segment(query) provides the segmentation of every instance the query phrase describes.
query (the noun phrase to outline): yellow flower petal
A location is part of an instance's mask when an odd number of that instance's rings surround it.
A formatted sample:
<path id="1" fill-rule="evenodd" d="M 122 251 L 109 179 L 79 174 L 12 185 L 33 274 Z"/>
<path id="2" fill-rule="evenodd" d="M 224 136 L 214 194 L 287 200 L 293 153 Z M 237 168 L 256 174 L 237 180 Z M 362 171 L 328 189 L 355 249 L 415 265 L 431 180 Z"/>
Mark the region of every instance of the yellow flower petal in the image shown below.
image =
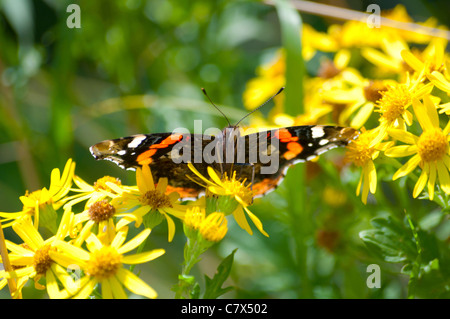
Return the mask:
<path id="1" fill-rule="evenodd" d="M 356 128 L 361 128 L 367 121 L 373 112 L 374 108 L 374 103 L 370 102 L 366 102 L 360 109 L 356 115 L 352 120 L 350 124 L 351 127 Z"/>
<path id="2" fill-rule="evenodd" d="M 71 256 L 75 259 L 72 260 L 76 260 L 75 258 L 79 259 L 81 261 L 89 260 L 90 256 L 88 252 L 85 251 L 85 250 L 78 247 L 72 245 L 66 242 L 59 240 L 55 240 L 54 245 L 62 250 L 66 253 L 66 256 Z M 52 254 L 52 250 L 48 253 Z"/>
<path id="3" fill-rule="evenodd" d="M 251 212 L 248 208 L 244 206 L 245 207 L 243 207 L 245 211 L 250 218 L 253 222 L 257 228 L 264 236 L 269 237 L 269 235 L 263 230 L 263 226 L 261 222 L 258 217 Z"/>
<path id="4" fill-rule="evenodd" d="M 125 241 L 128 233 L 128 227 L 121 227 L 117 232 L 114 238 L 111 243 L 111 246 L 117 249 L 119 249 Z"/>
<path id="5" fill-rule="evenodd" d="M 139 191 L 144 194 L 149 191 L 154 190 L 155 190 L 154 180 L 149 167 L 148 165 L 145 165 L 141 167 L 143 168 L 137 168 L 136 171 L 136 180 Z"/>
<path id="6" fill-rule="evenodd" d="M 138 264 L 147 262 L 155 259 L 159 257 L 165 253 L 165 249 L 156 249 L 154 250 L 142 253 L 125 256 L 123 257 L 122 262 L 126 264 Z"/>
<path id="7" fill-rule="evenodd" d="M 413 197 L 415 198 L 421 193 L 425 186 L 428 179 L 428 178 L 429 164 L 427 163 L 425 163 L 421 174 L 418 180 L 415 185 L 413 192 Z"/>
<path id="8" fill-rule="evenodd" d="M 401 145 L 399 146 L 391 147 L 385 151 L 385 155 L 389 157 L 402 157 L 409 156 L 413 154 L 417 153 L 418 149 L 416 145 Z"/>
<path id="9" fill-rule="evenodd" d="M 211 178 L 217 185 L 222 186 L 223 184 L 220 178 L 212 167 L 208 166 L 207 170 L 209 175 Z"/>
<path id="10" fill-rule="evenodd" d="M 156 291 L 135 275 L 131 272 L 121 267 L 117 273 L 117 277 L 120 282 L 128 289 L 132 292 L 136 294 L 141 295 L 153 299 L 157 297 Z"/>
<path id="11" fill-rule="evenodd" d="M 168 178 L 160 178 L 158 181 L 158 183 L 156 189 L 158 192 L 165 193 L 168 183 Z"/>
<path id="12" fill-rule="evenodd" d="M 88 280 L 87 281 L 78 293 L 72 298 L 77 299 L 84 299 L 88 298 L 91 294 L 97 283 L 97 280 L 94 278 L 89 277 L 85 276 L 87 277 L 83 277 L 83 279 L 85 278 Z"/>
<path id="13" fill-rule="evenodd" d="M 424 67 L 424 64 L 409 51 L 407 50 L 403 50 L 402 52 L 401 50 L 401 55 L 405 62 L 413 69 L 417 72 L 421 72 Z"/>
<path id="14" fill-rule="evenodd" d="M 389 69 L 396 72 L 401 72 L 402 68 L 400 63 L 394 59 L 389 57 L 383 53 L 379 51 L 372 48 L 363 48 L 361 51 L 361 55 L 362 55 L 370 62 L 376 65 L 381 65 L 385 68 Z"/>
<path id="15" fill-rule="evenodd" d="M 407 131 L 400 129 L 391 129 L 388 131 L 390 136 L 404 143 L 409 144 L 416 144 L 416 143 L 419 139 L 420 138 Z"/>
<path id="16" fill-rule="evenodd" d="M 49 251 L 49 254 L 52 259 L 56 262 L 62 266 L 67 268 L 68 267 L 72 265 L 77 265 L 81 267 L 86 263 L 80 259 L 80 258 L 72 256 L 65 252 L 63 253 L 51 251 Z"/>
<path id="17" fill-rule="evenodd" d="M 168 226 L 168 240 L 170 243 L 173 239 L 175 232 L 175 224 L 172 219 L 168 214 L 163 214 L 165 215 Z"/>
<path id="18" fill-rule="evenodd" d="M 98 250 L 102 248 L 103 247 L 103 243 L 99 240 L 99 238 L 92 233 L 91 233 L 86 240 L 86 245 L 90 252 L 93 252 Z"/>
<path id="19" fill-rule="evenodd" d="M 360 195 L 362 183 L 364 174 L 363 175 L 363 170 L 360 175 L 359 181 L 356 189 L 356 196 L 359 196 Z M 364 204 L 366 204 L 366 201 L 363 199 Z"/>
<path id="20" fill-rule="evenodd" d="M 444 75 L 439 72 L 435 71 L 434 71 L 426 77 L 437 87 L 443 91 L 448 92 L 450 92 L 450 83 L 444 76 Z"/>
<path id="21" fill-rule="evenodd" d="M 30 222 L 26 220 L 20 219 L 15 222 L 12 226 L 14 230 L 19 236 L 28 246 L 34 250 L 38 249 L 43 245 L 44 241 L 41 236 L 37 230 Z"/>
<path id="22" fill-rule="evenodd" d="M 373 163 L 374 162 L 369 161 L 367 165 L 367 171 L 369 187 L 370 192 L 373 194 L 376 192 L 377 182 L 377 176 L 375 167 Z"/>
<path id="23" fill-rule="evenodd" d="M 413 108 L 417 118 L 423 130 L 428 130 L 433 129 L 433 125 L 429 117 L 425 107 L 419 100 L 414 98 L 412 102 Z"/>
<path id="24" fill-rule="evenodd" d="M 193 163 L 188 163 L 188 166 L 190 170 L 202 180 L 206 183 L 206 185 L 216 186 L 216 185 L 203 176 L 192 164 Z"/>
<path id="25" fill-rule="evenodd" d="M 436 179 L 436 172 L 437 168 L 435 163 L 433 162 L 431 162 L 429 163 L 430 167 L 429 172 L 428 187 L 429 199 L 432 200 L 433 200 L 434 196 L 435 183 Z"/>
<path id="26" fill-rule="evenodd" d="M 417 154 L 414 156 L 403 165 L 393 176 L 393 180 L 395 180 L 408 174 L 417 167 L 421 160 L 420 155 Z"/>
<path id="27" fill-rule="evenodd" d="M 130 251 L 140 245 L 149 235 L 151 231 L 150 229 L 146 228 L 132 239 L 130 240 L 125 244 L 116 250 L 119 254 L 123 254 Z"/>
<path id="28" fill-rule="evenodd" d="M 113 295 L 115 299 L 127 299 L 128 297 L 119 280 L 114 276 L 112 277 L 111 277 L 107 280 L 102 281 L 102 294 L 103 292 L 103 284 L 104 282 L 108 282 L 109 283 L 112 294 Z"/>
<path id="29" fill-rule="evenodd" d="M 438 112 L 437 112 L 435 104 L 434 104 L 429 95 L 427 95 L 423 97 L 424 104 L 428 117 L 431 122 L 432 126 L 437 127 L 439 127 L 439 119 Z"/>
<path id="30" fill-rule="evenodd" d="M 247 220 L 244 213 L 242 206 L 238 206 L 238 207 L 233 213 L 234 218 L 238 225 L 243 229 L 249 234 L 252 235 L 253 233 Z"/>
<path id="31" fill-rule="evenodd" d="M 364 177 L 362 178 L 364 179 L 362 192 L 361 197 L 365 205 L 366 203 L 370 188 L 370 177 L 369 172 L 366 166 L 362 168 L 364 169 L 363 170 L 362 173 Z"/>
<path id="32" fill-rule="evenodd" d="M 102 299 L 112 299 L 114 298 L 113 293 L 110 282 L 108 279 L 102 280 L 101 287 Z M 121 287 L 118 289 L 124 290 Z M 118 285 L 120 286 L 120 284 Z"/>
<path id="33" fill-rule="evenodd" d="M 54 273 L 59 280 L 70 295 L 74 294 L 78 291 L 80 282 L 78 281 L 82 278 L 76 278 L 75 277 L 76 281 L 73 280 L 71 275 L 68 274 L 67 267 L 65 268 L 58 264 L 54 264 L 51 266 Z"/>
<path id="34" fill-rule="evenodd" d="M 444 163 L 442 162 L 437 162 L 437 168 L 439 180 L 439 183 L 442 189 L 448 194 L 450 193 L 450 179 L 448 169 Z"/>

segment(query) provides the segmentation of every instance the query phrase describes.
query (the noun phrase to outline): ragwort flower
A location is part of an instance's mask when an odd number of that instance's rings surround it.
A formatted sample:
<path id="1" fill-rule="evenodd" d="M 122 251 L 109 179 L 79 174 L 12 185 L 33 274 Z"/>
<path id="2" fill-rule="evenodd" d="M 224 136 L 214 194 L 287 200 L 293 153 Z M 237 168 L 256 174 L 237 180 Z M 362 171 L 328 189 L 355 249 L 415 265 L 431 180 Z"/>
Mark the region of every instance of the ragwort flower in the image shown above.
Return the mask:
<path id="1" fill-rule="evenodd" d="M 375 166 L 373 162 L 379 155 L 380 151 L 386 149 L 390 144 L 390 142 L 381 143 L 383 137 L 379 132 L 379 126 L 378 128 L 367 131 L 363 129 L 360 135 L 347 146 L 347 150 L 345 157 L 346 162 L 351 162 L 356 166 L 361 168 L 361 174 L 356 191 L 356 195 L 359 196 L 362 190 L 361 200 L 366 204 L 369 191 L 373 194 L 375 194 L 377 186 L 377 176 Z"/>
<path id="2" fill-rule="evenodd" d="M 168 183 L 167 178 L 160 178 L 156 187 L 154 183 L 151 171 L 148 164 L 136 169 L 136 178 L 138 190 L 124 191 L 121 196 L 115 198 L 110 202 L 116 209 L 116 216 L 121 217 L 121 219 L 116 226 L 118 230 L 125 225 L 134 221 L 137 228 L 143 221 L 144 214 L 152 214 L 148 217 L 158 219 L 160 216 L 166 219 L 168 226 L 168 240 L 172 242 L 175 232 L 175 224 L 171 217 L 174 216 L 182 220 L 186 210 L 186 206 L 179 203 L 180 194 L 173 192 L 166 195 Z M 129 211 L 135 208 L 133 211 Z"/>
<path id="3" fill-rule="evenodd" d="M 59 249 L 50 253 L 51 258 L 57 261 L 61 264 L 67 267 L 74 264 L 80 267 L 84 275 L 79 281 L 79 289 L 74 297 L 78 299 L 84 299 L 89 297 L 97 284 L 101 283 L 102 295 L 103 299 L 109 299 L 114 298 L 123 299 L 128 297 L 123 287 L 124 286 L 133 293 L 144 296 L 148 298 L 156 298 L 157 294 L 155 290 L 130 271 L 124 268 L 122 264 L 141 264 L 155 259 L 166 252 L 162 249 L 157 249 L 142 253 L 127 255 L 123 255 L 139 246 L 150 235 L 150 229 L 146 229 L 125 243 L 128 231 L 128 227 L 122 227 L 116 234 L 110 244 L 106 244 L 100 240 L 92 233 L 86 240 L 88 251 L 60 240 L 56 241 L 55 246 Z"/>
<path id="4" fill-rule="evenodd" d="M 263 226 L 258 217 L 251 212 L 247 207 L 251 205 L 253 198 L 253 194 L 250 183 L 236 179 L 236 172 L 230 177 L 226 175 L 221 179 L 212 167 L 207 168 L 210 179 L 204 176 L 189 162 L 188 165 L 192 172 L 205 183 L 204 187 L 211 193 L 219 196 L 218 202 L 220 201 L 219 207 L 225 208 L 224 214 L 231 213 L 240 227 L 245 230 L 251 235 L 253 234 L 245 216 L 244 212 L 248 215 L 260 232 L 264 235 L 268 237 L 268 234 L 264 231 Z"/>
<path id="5" fill-rule="evenodd" d="M 438 177 L 441 189 L 448 194 L 450 193 L 450 179 L 449 175 L 450 161 L 449 151 L 450 131 L 450 120 L 442 131 L 439 125 L 439 118 L 434 104 L 429 96 L 425 96 L 423 100 L 423 104 L 417 99 L 413 99 L 413 105 L 414 111 L 423 130 L 421 136 L 416 136 L 409 132 L 397 129 L 390 130 L 389 133 L 392 137 L 406 144 L 392 147 L 385 151 L 385 155 L 392 157 L 402 157 L 414 155 L 392 176 L 394 180 L 409 174 L 419 165 L 422 170 L 421 174 L 415 185 L 413 192 L 413 198 L 417 197 L 427 185 L 430 201 L 434 198 L 435 185 Z"/>
<path id="6" fill-rule="evenodd" d="M 57 251 L 53 243 L 57 240 L 62 240 L 68 235 L 73 224 L 73 217 L 70 211 L 66 210 L 63 216 L 56 235 L 46 240 L 43 239 L 41 235 L 31 223 L 31 221 L 26 219 L 20 219 L 12 224 L 12 228 L 23 241 L 23 244 L 18 245 L 6 240 L 6 246 L 10 250 L 9 257 L 14 270 L 11 272 L 0 271 L 0 277 L 13 278 L 17 278 L 17 289 L 12 297 L 15 298 L 20 294 L 22 289 L 29 279 L 34 279 L 36 289 L 46 289 L 50 298 L 67 298 L 72 294 L 76 292 L 77 286 L 72 278 L 65 268 L 60 265 L 50 256 L 50 252 Z M 45 278 L 46 283 L 43 285 L 39 282 L 41 278 Z M 59 291 L 59 280 L 65 289 Z"/>
<path id="7" fill-rule="evenodd" d="M 40 218 L 43 225 L 51 230 L 51 231 L 56 232 L 56 215 L 55 210 L 61 207 L 64 202 L 65 197 L 69 191 L 71 186 L 75 168 L 75 164 L 70 158 L 66 163 L 62 176 L 58 168 L 53 169 L 51 173 L 50 183 L 50 187 L 41 189 L 30 193 L 26 192 L 26 195 L 20 197 L 23 207 L 22 211 L 13 213 L 1 212 L 0 216 L 2 220 L 3 227 L 11 226 L 15 221 L 23 218 L 32 221 L 36 230 L 39 226 Z M 45 216 L 40 216 L 42 214 Z"/>

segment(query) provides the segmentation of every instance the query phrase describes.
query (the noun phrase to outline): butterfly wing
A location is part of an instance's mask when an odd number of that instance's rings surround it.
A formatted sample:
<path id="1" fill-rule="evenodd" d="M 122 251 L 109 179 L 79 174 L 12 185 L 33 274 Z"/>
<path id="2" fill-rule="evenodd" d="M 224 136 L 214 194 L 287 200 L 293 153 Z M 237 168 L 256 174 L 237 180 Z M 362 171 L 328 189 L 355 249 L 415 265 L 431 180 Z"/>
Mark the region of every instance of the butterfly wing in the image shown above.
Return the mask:
<path id="1" fill-rule="evenodd" d="M 342 146 L 345 146 L 358 135 L 358 131 L 352 128 L 345 127 L 318 125 L 310 125 L 306 126 L 296 126 L 277 129 L 251 134 L 241 137 L 245 139 L 245 145 L 248 145 L 248 151 L 244 162 L 252 165 L 244 165 L 241 169 L 241 176 L 253 181 L 253 189 L 256 196 L 265 194 L 274 189 L 283 179 L 288 167 L 297 163 L 308 161 L 331 149 Z M 256 161 L 255 154 L 259 157 Z"/>
<path id="2" fill-rule="evenodd" d="M 187 165 L 188 162 L 193 162 L 195 166 L 194 147 L 201 151 L 210 142 L 211 137 L 198 134 L 157 133 L 155 134 L 141 134 L 109 140 L 103 141 L 91 146 L 90 150 L 95 159 L 112 161 L 121 168 L 133 170 L 143 165 L 149 165 L 155 182 L 164 177 L 168 178 L 169 190 L 177 191 L 182 198 L 195 198 L 203 191 L 202 187 L 190 179 L 186 178 L 186 175 L 193 175 Z M 202 165 L 196 165 L 198 170 L 203 174 L 206 174 L 206 167 L 204 170 Z"/>

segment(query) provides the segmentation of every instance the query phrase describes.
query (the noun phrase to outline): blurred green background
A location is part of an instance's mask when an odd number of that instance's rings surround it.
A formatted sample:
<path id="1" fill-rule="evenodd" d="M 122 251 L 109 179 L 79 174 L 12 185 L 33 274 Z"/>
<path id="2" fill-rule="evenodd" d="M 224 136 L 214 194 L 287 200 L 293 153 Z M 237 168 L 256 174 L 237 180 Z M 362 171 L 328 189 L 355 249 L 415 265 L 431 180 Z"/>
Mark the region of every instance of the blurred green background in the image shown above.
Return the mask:
<path id="1" fill-rule="evenodd" d="M 105 175 L 117 176 L 125 183 L 134 183 L 134 173 L 124 171 L 109 162 L 96 162 L 89 153 L 88 147 L 99 141 L 133 134 L 171 131 L 179 126 L 193 129 L 193 120 L 203 119 L 203 128 L 226 126 L 226 121 L 206 100 L 200 89 L 204 88 L 230 119 L 236 121 L 246 114 L 242 104 L 242 95 L 247 81 L 255 76 L 255 69 L 270 58 L 281 45 L 280 26 L 275 8 L 258 1 L 214 1 L 202 0 L 180 1 L 171 0 L 77 1 L 0 0 L 0 211 L 21 211 L 20 195 L 49 185 L 50 173 L 55 166 L 61 169 L 70 156 L 77 163 L 76 174 L 91 183 Z M 240 287 L 224 296 L 242 298 L 293 298 L 302 297 L 298 276 L 287 225 L 291 221 L 283 217 L 283 200 L 275 193 L 256 203 L 252 211 L 258 215 L 272 237 L 266 238 L 257 232 L 251 237 L 232 223 L 224 241 L 204 257 L 197 270 L 200 282 L 202 273 L 213 276 L 220 259 L 239 247 L 230 281 L 226 283 Z M 345 254 L 336 254 L 318 246 L 316 238 L 320 235 L 320 224 L 330 223 L 332 208 L 319 209 L 308 232 L 308 263 L 311 296 L 319 298 L 404 298 L 407 278 L 397 275 L 398 265 L 389 265 L 383 275 L 383 288 L 368 289 L 365 282 L 367 265 L 374 262 L 366 254 L 358 237 L 361 222 L 367 229 L 369 216 L 354 218 L 365 209 L 361 206 L 343 209 L 339 224 Z M 184 239 L 179 221 L 174 243 L 167 243 L 166 226 L 157 227 L 150 237 L 147 248 L 165 248 L 166 256 L 139 268 L 148 283 L 154 287 L 162 298 L 172 298 L 174 294 L 170 290 L 180 272 Z M 434 15 L 442 25 L 448 24 L 446 1 L 404 1 L 407 11 L 418 22 Z M 81 7 L 81 28 L 68 28 L 66 21 L 71 13 L 65 11 L 72 2 Z M 331 20 L 304 14 L 303 21 L 324 32 Z M 363 11 L 371 1 L 328 1 L 328 3 Z M 382 10 L 394 8 L 396 1 L 377 1 Z M 13 236 L 8 229 L 6 236 Z"/>

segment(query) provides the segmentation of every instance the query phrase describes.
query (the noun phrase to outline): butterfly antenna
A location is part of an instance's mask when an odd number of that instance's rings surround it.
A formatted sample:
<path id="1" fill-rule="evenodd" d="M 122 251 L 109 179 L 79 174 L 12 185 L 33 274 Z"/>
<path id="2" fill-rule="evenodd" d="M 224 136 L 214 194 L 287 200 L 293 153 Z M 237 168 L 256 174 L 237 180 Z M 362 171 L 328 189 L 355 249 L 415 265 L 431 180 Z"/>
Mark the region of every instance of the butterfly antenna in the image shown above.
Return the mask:
<path id="1" fill-rule="evenodd" d="M 222 114 L 228 123 L 228 124 L 231 128 L 231 124 L 229 120 L 225 114 L 216 106 L 206 92 L 207 91 L 203 88 L 201 89 L 204 94 L 208 99 L 213 106 Z"/>
<path id="2" fill-rule="evenodd" d="M 283 86 L 278 92 L 271 97 L 265 102 L 257 108 L 254 110 L 250 112 L 238 121 L 235 125 L 236 126 L 243 120 L 251 114 L 255 112 L 261 108 L 265 105 L 275 97 L 282 92 L 285 88 Z"/>

